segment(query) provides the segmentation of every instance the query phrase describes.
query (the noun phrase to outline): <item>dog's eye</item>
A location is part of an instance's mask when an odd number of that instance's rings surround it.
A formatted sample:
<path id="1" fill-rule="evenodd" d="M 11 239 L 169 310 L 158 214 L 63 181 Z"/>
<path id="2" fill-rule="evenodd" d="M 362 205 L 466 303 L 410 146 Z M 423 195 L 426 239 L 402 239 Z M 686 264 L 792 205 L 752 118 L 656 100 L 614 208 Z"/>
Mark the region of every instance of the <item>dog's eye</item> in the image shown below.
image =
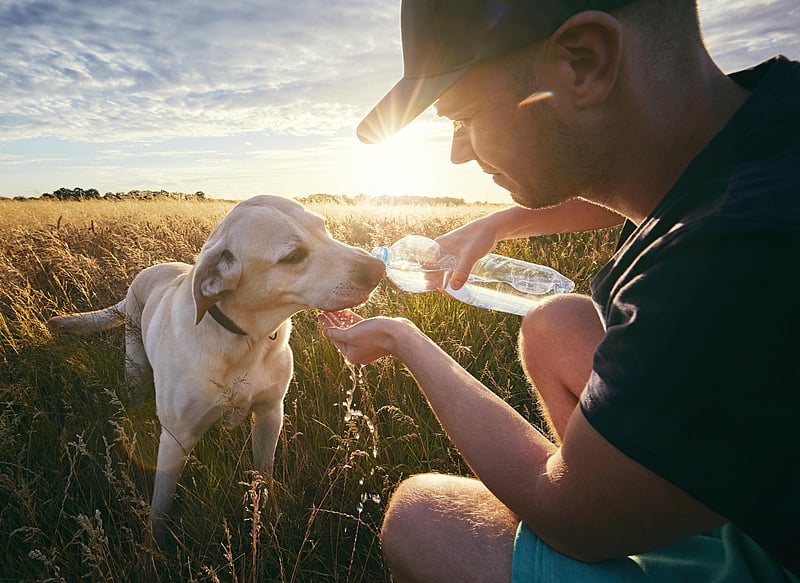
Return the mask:
<path id="1" fill-rule="evenodd" d="M 303 248 L 298 248 L 293 251 L 279 261 L 280 264 L 285 264 L 292 265 L 297 264 L 301 262 L 306 259 L 309 253 L 307 249 Z"/>

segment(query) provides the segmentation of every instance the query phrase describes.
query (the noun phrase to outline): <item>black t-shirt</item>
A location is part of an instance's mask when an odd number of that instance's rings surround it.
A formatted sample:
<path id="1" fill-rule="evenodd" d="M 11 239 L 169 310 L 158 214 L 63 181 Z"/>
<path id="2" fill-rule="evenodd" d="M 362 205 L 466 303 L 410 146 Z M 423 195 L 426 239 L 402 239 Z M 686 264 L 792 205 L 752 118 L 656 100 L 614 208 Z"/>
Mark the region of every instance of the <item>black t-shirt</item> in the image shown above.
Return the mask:
<path id="1" fill-rule="evenodd" d="M 594 355 L 593 372 L 580 402 L 583 413 L 593 427 L 620 451 L 686 492 L 737 525 L 793 572 L 800 576 L 800 300 L 795 284 L 800 266 L 800 64 L 780 57 L 731 77 L 753 92 L 730 122 L 695 159 L 650 216 L 629 235 L 592 283 L 593 298 L 606 324 L 606 334 Z"/>

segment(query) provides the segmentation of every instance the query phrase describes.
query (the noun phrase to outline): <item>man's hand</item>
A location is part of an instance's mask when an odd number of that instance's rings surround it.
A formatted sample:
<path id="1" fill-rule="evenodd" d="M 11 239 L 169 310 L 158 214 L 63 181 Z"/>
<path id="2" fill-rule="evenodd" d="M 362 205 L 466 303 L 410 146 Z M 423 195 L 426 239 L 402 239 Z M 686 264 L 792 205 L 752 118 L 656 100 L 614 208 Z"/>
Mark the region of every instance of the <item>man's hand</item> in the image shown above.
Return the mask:
<path id="1" fill-rule="evenodd" d="M 397 335 L 401 332 L 403 327 L 414 326 L 408 320 L 379 317 L 365 319 L 350 310 L 342 310 L 335 312 L 327 312 L 319 314 L 318 319 L 322 326 L 324 338 L 331 340 L 346 360 L 353 364 L 368 364 L 384 356 L 395 353 L 397 342 Z"/>
<path id="2" fill-rule="evenodd" d="M 481 221 L 477 219 L 437 238 L 436 242 L 440 245 L 443 255 L 452 255 L 456 257 L 456 265 L 450 277 L 449 285 L 456 290 L 460 289 L 466 282 L 472 268 L 476 261 L 493 250 L 497 242 L 493 233 L 486 229 Z"/>

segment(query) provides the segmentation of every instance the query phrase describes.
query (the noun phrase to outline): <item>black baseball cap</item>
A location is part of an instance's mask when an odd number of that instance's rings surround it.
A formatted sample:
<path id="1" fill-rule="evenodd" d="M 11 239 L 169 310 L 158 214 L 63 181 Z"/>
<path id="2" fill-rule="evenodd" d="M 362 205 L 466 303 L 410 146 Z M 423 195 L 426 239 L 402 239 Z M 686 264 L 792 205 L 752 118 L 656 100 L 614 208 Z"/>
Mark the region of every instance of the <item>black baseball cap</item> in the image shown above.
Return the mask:
<path id="1" fill-rule="evenodd" d="M 396 132 L 418 116 L 450 87 L 475 63 L 504 54 L 548 37 L 572 15 L 588 10 L 609 12 L 634 0 L 403 0 L 401 6 L 401 25 L 404 71 L 404 76 L 372 110 L 358 126 L 357 135 L 363 143 L 376 143 Z"/>

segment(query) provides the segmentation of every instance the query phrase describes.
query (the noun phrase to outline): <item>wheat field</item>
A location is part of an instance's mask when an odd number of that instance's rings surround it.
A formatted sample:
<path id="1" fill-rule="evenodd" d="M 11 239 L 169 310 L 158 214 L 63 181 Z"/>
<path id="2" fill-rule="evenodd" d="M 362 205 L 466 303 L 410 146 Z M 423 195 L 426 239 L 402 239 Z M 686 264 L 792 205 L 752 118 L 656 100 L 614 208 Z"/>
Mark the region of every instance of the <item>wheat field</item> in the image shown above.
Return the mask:
<path id="1" fill-rule="evenodd" d="M 147 520 L 159 429 L 152 394 L 138 394 L 125 385 L 122 329 L 87 338 L 52 337 L 43 324 L 52 315 L 104 307 L 121 299 L 134 275 L 147 266 L 166 261 L 192 262 L 210 231 L 235 203 L 227 201 L 5 201 L 0 201 L 0 408 L 0 581 L 219 581 L 244 582 L 389 581 L 377 538 L 382 516 L 392 491 L 405 476 L 428 471 L 470 474 L 404 368 L 390 358 L 351 371 L 331 344 L 321 338 L 314 312 L 295 314 L 291 344 L 295 357 L 295 374 L 287 395 L 284 427 L 276 456 L 274 482 L 267 484 L 251 471 L 249 425 L 212 428 L 192 453 L 179 485 L 171 541 L 157 550 L 147 543 Z M 539 427 L 536 404 L 517 361 L 515 344 L 520 317 L 479 310 L 438 294 L 407 294 L 384 281 L 359 314 L 404 316 L 415 322 L 474 375 Z M 326 217 L 333 237 L 368 250 L 412 233 L 434 237 L 499 207 L 489 205 L 419 206 L 310 204 L 310 208 Z M 587 293 L 590 279 L 614 250 L 615 229 L 502 243 L 497 252 L 549 265 L 575 280 L 578 292 Z"/>

